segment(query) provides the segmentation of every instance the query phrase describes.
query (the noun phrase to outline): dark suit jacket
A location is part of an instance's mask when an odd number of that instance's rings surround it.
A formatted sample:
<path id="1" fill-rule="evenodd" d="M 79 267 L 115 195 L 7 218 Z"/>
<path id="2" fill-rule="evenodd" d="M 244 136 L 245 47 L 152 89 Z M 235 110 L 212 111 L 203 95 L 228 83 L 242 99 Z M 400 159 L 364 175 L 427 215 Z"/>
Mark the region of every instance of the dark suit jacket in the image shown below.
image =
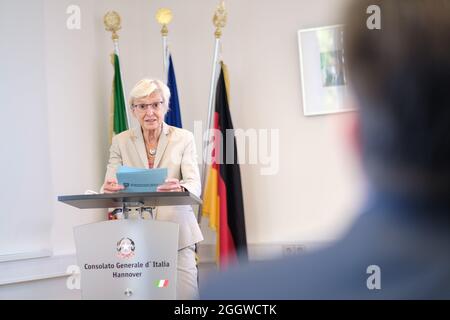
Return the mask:
<path id="1" fill-rule="evenodd" d="M 450 299 L 450 205 L 446 199 L 442 202 L 405 197 L 401 198 L 378 195 L 359 218 L 345 237 L 326 249 L 281 260 L 259 263 L 236 269 L 221 275 L 203 284 L 200 298 L 205 299 L 429 299 Z M 373 272 L 367 273 L 367 268 L 373 265 L 379 266 L 381 289 L 368 290 L 367 281 Z"/>

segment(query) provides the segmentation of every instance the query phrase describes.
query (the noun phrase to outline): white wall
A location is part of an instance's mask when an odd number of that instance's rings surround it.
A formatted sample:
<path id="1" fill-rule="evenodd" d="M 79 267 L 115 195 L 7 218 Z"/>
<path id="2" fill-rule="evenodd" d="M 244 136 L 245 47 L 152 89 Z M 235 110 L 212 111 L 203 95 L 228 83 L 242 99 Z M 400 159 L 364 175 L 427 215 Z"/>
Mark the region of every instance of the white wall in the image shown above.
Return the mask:
<path id="1" fill-rule="evenodd" d="M 100 219 L 106 215 L 103 210 L 88 210 L 82 211 L 65 205 L 56 201 L 57 195 L 77 194 L 82 193 L 87 189 L 97 189 L 102 179 L 101 173 L 106 158 L 104 145 L 107 138 L 107 115 L 106 105 L 109 101 L 103 94 L 111 79 L 100 79 L 100 75 L 96 46 L 97 35 L 94 16 L 94 1 L 83 1 L 81 20 L 81 30 L 70 31 L 66 27 L 66 9 L 73 1 L 45 1 L 47 65 L 47 88 L 52 171 L 54 219 L 52 237 L 55 255 L 74 253 L 72 226 L 87 223 Z"/>
<path id="2" fill-rule="evenodd" d="M 222 55 L 229 68 L 231 83 L 231 110 L 235 128 L 280 129 L 280 171 L 275 176 L 262 176 L 258 165 L 241 165 L 248 243 L 259 247 L 266 244 L 326 242 L 338 238 L 355 216 L 355 200 L 360 198 L 359 174 L 356 164 L 341 142 L 340 128 L 347 114 L 310 117 L 304 117 L 302 111 L 302 98 L 298 56 L 297 29 L 341 23 L 338 16 L 343 0 L 285 0 L 277 2 L 266 0 L 227 0 L 228 24 L 223 33 Z M 184 1 L 178 0 L 126 0 L 44 0 L 45 34 L 45 56 L 40 67 L 45 66 L 51 176 L 51 203 L 54 214 L 51 238 L 54 255 L 69 255 L 74 253 L 72 226 L 101 220 L 105 212 L 97 210 L 81 211 L 56 202 L 57 195 L 82 193 L 87 189 L 98 189 L 102 181 L 108 154 L 108 115 L 113 71 L 109 55 L 112 51 L 112 42 L 103 25 L 103 14 L 109 10 L 116 10 L 122 15 L 122 29 L 120 33 L 121 63 L 126 93 L 143 76 L 162 77 L 160 29 L 153 16 L 160 6 L 173 9 L 174 21 L 169 25 L 169 41 L 174 60 L 184 126 L 192 131 L 196 120 L 206 120 L 214 40 L 212 14 L 218 2 L 209 0 Z M 81 7 L 81 30 L 66 29 L 67 7 L 73 3 Z M 214 235 L 205 229 L 207 245 L 213 243 Z M 34 29 L 35 34 L 42 36 L 40 29 Z M 2 6 L 8 0 L 0 0 Z"/>
<path id="3" fill-rule="evenodd" d="M 51 254 L 50 233 L 52 217 L 51 204 L 51 171 L 49 151 L 48 112 L 47 108 L 45 62 L 44 21 L 43 14 L 44 6 L 43 1 L 0 1 L 0 116 L 1 120 L 0 131 L 1 140 L 0 145 L 1 190 L 0 195 L 0 261 L 22 256 L 39 256 Z"/>

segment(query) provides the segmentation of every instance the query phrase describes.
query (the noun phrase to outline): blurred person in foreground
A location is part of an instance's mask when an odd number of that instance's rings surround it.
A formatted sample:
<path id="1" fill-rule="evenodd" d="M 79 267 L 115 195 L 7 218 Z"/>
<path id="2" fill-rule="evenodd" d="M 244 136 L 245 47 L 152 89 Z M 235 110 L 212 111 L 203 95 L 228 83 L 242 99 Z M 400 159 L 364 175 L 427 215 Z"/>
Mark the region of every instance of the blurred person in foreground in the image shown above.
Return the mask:
<path id="1" fill-rule="evenodd" d="M 361 214 L 345 236 L 326 249 L 286 259 L 252 265 L 223 274 L 215 280 L 210 280 L 200 292 L 203 299 L 439 299 L 450 299 L 450 0 L 425 0 L 359 0 L 353 2 L 347 13 L 344 45 L 350 83 L 359 112 L 351 126 L 349 138 L 361 160 L 369 185 L 369 195 Z M 371 4 L 381 7 L 381 30 L 368 30 L 366 22 L 369 16 L 366 11 Z"/>

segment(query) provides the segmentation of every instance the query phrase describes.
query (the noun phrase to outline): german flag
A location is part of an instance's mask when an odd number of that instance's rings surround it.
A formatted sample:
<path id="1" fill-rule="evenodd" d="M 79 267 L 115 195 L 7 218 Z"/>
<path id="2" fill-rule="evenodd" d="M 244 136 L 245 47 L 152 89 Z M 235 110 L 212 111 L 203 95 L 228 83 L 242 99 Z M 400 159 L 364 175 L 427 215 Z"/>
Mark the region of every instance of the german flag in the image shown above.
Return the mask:
<path id="1" fill-rule="evenodd" d="M 212 158 L 211 165 L 208 171 L 208 177 L 203 199 L 203 215 L 209 217 L 209 225 L 217 234 L 216 255 L 218 266 L 225 267 L 231 263 L 247 261 L 247 245 L 241 179 L 236 144 L 229 107 L 229 84 L 226 66 L 221 62 L 221 70 L 217 85 L 214 118 L 214 128 Z"/>

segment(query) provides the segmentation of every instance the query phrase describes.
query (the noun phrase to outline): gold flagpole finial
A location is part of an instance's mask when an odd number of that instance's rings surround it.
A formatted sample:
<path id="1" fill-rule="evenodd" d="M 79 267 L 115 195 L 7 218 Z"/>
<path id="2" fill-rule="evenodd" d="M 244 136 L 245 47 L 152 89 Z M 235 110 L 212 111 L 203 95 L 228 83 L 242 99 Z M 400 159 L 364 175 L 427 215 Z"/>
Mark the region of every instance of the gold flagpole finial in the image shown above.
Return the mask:
<path id="1" fill-rule="evenodd" d="M 112 11 L 105 13 L 104 19 L 104 23 L 106 31 L 108 31 L 112 32 L 112 38 L 114 41 L 119 39 L 119 37 L 117 33 L 117 31 L 121 29 L 121 20 L 120 16 L 117 12 L 113 11 Z"/>
<path id="2" fill-rule="evenodd" d="M 171 10 L 166 8 L 161 8 L 157 11 L 156 15 L 156 19 L 158 23 L 162 25 L 162 27 L 161 32 L 162 36 L 167 36 L 169 31 L 168 30 L 168 24 L 172 21 L 173 17 Z"/>
<path id="3" fill-rule="evenodd" d="M 216 28 L 215 34 L 216 38 L 220 38 L 222 34 L 222 28 L 226 27 L 227 17 L 227 13 L 225 7 L 225 2 L 221 1 L 220 5 L 217 8 L 214 14 L 213 19 L 213 23 Z"/>

